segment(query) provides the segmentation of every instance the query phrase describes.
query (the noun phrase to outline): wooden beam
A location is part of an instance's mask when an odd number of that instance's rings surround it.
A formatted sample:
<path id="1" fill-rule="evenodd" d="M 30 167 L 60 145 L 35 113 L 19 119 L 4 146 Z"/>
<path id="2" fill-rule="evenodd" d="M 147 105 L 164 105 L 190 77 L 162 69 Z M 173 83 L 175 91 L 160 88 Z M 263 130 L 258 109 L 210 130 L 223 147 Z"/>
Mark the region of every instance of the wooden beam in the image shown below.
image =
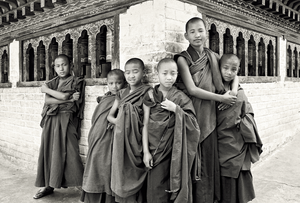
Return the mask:
<path id="1" fill-rule="evenodd" d="M 19 20 L 14 18 L 14 13 L 7 13 L 6 15 L 6 19 L 10 22 L 16 22 Z"/>
<path id="2" fill-rule="evenodd" d="M 12 9 L 16 9 L 18 6 L 18 4 L 16 0 L 2 0 L 10 4 L 12 8 Z"/>
<path id="3" fill-rule="evenodd" d="M 14 18 L 17 19 L 24 19 L 27 17 L 22 15 L 22 10 L 19 10 L 15 9 L 14 12 Z"/>
<path id="4" fill-rule="evenodd" d="M 1 25 L 9 25 L 10 23 L 7 19 L 7 17 L 3 16 L 1 18 L 0 16 L 0 21 Z"/>
<path id="5" fill-rule="evenodd" d="M 41 8 L 45 10 L 46 8 L 46 10 L 49 9 L 47 10 L 52 9 L 54 8 L 54 6 L 51 0 L 41 0 Z"/>
<path id="6" fill-rule="evenodd" d="M 41 3 L 37 2 L 31 2 L 30 5 L 30 12 L 43 12 L 44 11 L 41 7 Z"/>
<path id="7" fill-rule="evenodd" d="M 31 16 L 35 15 L 33 11 L 32 13 L 30 10 L 30 7 L 25 6 L 27 7 L 22 7 L 22 15 L 25 16 Z"/>
<path id="8" fill-rule="evenodd" d="M 268 10 L 272 13 L 276 15 L 279 14 L 280 14 L 279 9 L 279 4 L 275 2 L 273 2 L 272 7 L 272 9 Z"/>
<path id="9" fill-rule="evenodd" d="M 67 3 L 67 1 L 65 0 L 52 0 L 52 3 L 55 4 L 62 5 Z"/>

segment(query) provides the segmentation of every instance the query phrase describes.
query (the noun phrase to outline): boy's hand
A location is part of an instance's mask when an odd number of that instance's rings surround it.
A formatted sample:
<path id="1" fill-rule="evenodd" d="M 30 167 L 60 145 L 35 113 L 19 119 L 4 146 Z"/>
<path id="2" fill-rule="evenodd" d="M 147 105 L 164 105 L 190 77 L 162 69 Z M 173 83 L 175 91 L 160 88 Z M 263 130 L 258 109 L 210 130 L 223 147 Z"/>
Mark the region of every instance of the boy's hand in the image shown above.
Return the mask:
<path id="1" fill-rule="evenodd" d="M 230 93 L 230 91 L 228 91 L 223 95 L 222 96 L 222 100 L 221 102 L 225 104 L 230 105 L 230 106 L 234 104 L 237 98 L 236 96 L 232 96 L 228 93 Z"/>
<path id="2" fill-rule="evenodd" d="M 231 105 L 226 104 L 222 103 L 218 105 L 218 110 L 222 111 L 227 109 L 231 107 Z"/>
<path id="3" fill-rule="evenodd" d="M 75 101 L 79 100 L 80 96 L 80 92 L 76 92 L 72 95 L 72 99 Z"/>
<path id="4" fill-rule="evenodd" d="M 161 103 L 161 107 L 164 109 L 174 112 L 176 111 L 176 104 L 173 102 L 167 99 Z"/>
<path id="5" fill-rule="evenodd" d="M 44 83 L 41 87 L 41 91 L 42 93 L 46 93 L 46 91 L 50 88 L 46 85 Z"/>
<path id="6" fill-rule="evenodd" d="M 233 96 L 237 96 L 237 92 L 233 90 L 232 90 L 228 93 Z"/>
<path id="7" fill-rule="evenodd" d="M 144 153 L 143 160 L 144 163 L 147 169 L 150 169 L 148 170 L 152 169 L 153 165 L 153 160 L 152 155 L 148 152 L 149 153 Z"/>

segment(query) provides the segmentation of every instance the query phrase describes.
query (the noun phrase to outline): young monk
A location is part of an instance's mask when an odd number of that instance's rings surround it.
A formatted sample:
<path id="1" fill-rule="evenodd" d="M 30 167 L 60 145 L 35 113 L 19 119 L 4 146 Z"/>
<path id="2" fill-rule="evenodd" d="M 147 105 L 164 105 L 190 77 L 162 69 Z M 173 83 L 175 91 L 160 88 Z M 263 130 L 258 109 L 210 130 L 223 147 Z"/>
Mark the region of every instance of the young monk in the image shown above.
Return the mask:
<path id="1" fill-rule="evenodd" d="M 173 202 L 184 203 L 192 202 L 192 182 L 190 174 L 192 166 L 195 156 L 200 136 L 200 132 L 196 118 L 194 108 L 191 100 L 184 93 L 173 86 L 176 80 L 178 71 L 176 62 L 172 59 L 165 58 L 161 60 L 158 64 L 157 68 L 159 83 L 154 89 L 149 91 L 144 98 L 144 103 L 143 107 L 144 111 L 143 144 L 144 162 L 148 169 L 147 188 L 147 203 L 157 203 L 159 202 L 166 203 Z"/>
<path id="2" fill-rule="evenodd" d="M 37 176 L 35 186 L 40 187 L 45 187 L 37 192 L 33 198 L 37 199 L 50 194 L 53 193 L 54 188 L 77 186 L 81 186 L 82 182 L 83 167 L 79 153 L 78 139 L 80 139 L 80 123 L 83 116 L 85 80 L 70 75 L 70 71 L 71 63 L 68 56 L 62 54 L 57 56 L 54 62 L 54 69 L 58 76 L 41 86 L 41 90 L 45 95 L 45 104 L 43 109 L 41 125 L 43 129 L 41 140 L 40 152 L 38 162 Z"/>
<path id="3" fill-rule="evenodd" d="M 92 126 L 90 130 L 88 138 L 88 142 L 89 150 L 88 149 L 86 164 L 83 177 L 83 183 L 82 187 L 83 191 L 82 195 L 81 200 L 87 203 L 94 203 L 98 202 L 109 203 L 114 203 L 115 201 L 110 187 L 111 179 L 112 140 L 113 134 L 113 126 L 107 121 L 107 117 L 110 110 L 114 102 L 116 93 L 123 88 L 126 82 L 125 83 L 124 71 L 117 69 L 115 69 L 110 71 L 107 75 L 107 83 L 109 90 L 100 100 L 96 108 L 92 117 Z"/>
<path id="4" fill-rule="evenodd" d="M 245 203 L 250 201 L 255 198 L 254 188 L 252 181 L 252 175 L 250 170 L 251 162 L 254 163 L 259 160 L 259 156 L 262 151 L 262 143 L 257 131 L 256 124 L 254 120 L 254 115 L 252 107 L 247 98 L 241 86 L 238 90 L 237 100 L 234 105 L 228 109 L 223 111 L 217 110 L 217 121 L 218 141 L 219 151 L 219 157 L 221 173 L 221 187 L 222 197 L 220 203 Z M 238 73 L 240 62 L 239 58 L 233 54 L 224 54 L 220 61 L 220 68 L 225 89 L 226 90 L 231 90 L 232 81 Z"/>
<path id="5" fill-rule="evenodd" d="M 152 87 L 141 82 L 144 74 L 144 64 L 142 60 L 137 58 L 132 58 L 127 61 L 125 65 L 125 77 L 128 84 L 127 88 L 121 90 L 117 93 L 116 98 L 108 116 L 108 121 L 115 125 L 113 142 L 112 163 L 112 171 L 111 188 L 115 197 L 117 202 L 142 202 L 141 189 L 147 174 L 143 163 L 142 144 L 142 131 L 141 131 L 143 124 L 143 97 Z"/>
<path id="6" fill-rule="evenodd" d="M 198 180 L 193 186 L 193 203 L 212 203 L 216 200 L 220 200 L 220 178 L 218 154 L 217 144 L 216 123 L 216 107 L 215 102 L 221 102 L 230 105 L 234 103 L 236 99 L 236 96 L 229 95 L 229 92 L 223 95 L 214 93 L 222 93 L 224 90 L 218 64 L 219 59 L 218 55 L 209 49 L 204 47 L 207 36 L 206 37 L 207 32 L 204 21 L 200 18 L 195 17 L 189 20 L 186 24 L 186 32 L 184 36 L 188 40 L 190 44 L 187 50 L 175 56 L 180 74 L 178 87 L 191 96 L 195 110 L 197 119 L 201 132 L 195 165 L 195 170 L 193 173 L 193 177 Z M 235 78 L 233 86 L 237 92 L 238 78 Z"/>

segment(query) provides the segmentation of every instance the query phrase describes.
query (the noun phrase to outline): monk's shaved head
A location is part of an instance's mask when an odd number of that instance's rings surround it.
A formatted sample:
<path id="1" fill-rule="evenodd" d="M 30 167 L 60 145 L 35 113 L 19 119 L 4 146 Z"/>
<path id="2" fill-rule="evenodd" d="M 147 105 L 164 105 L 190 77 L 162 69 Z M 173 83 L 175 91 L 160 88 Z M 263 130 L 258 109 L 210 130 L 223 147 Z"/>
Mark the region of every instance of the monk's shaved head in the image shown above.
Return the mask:
<path id="1" fill-rule="evenodd" d="M 157 71 L 159 71 L 160 67 L 164 64 L 175 64 L 177 68 L 177 64 L 173 59 L 169 58 L 165 58 L 161 60 L 160 60 L 157 66 Z"/>
<path id="2" fill-rule="evenodd" d="M 230 61 L 228 60 L 236 61 L 238 63 L 238 67 L 240 64 L 240 60 L 238 56 L 234 54 L 223 54 L 223 55 L 220 60 L 220 67 L 221 67 L 223 63 Z"/>
<path id="3" fill-rule="evenodd" d="M 129 64 L 134 64 L 138 65 L 141 69 L 142 70 L 146 69 L 145 68 L 144 62 L 140 59 L 138 58 L 132 58 L 128 60 L 125 64 L 125 66 Z"/>
<path id="4" fill-rule="evenodd" d="M 190 23 L 191 24 L 195 23 L 199 21 L 203 23 L 205 28 L 206 28 L 206 24 L 204 20 L 202 18 L 196 17 L 194 17 L 189 20 L 187 22 L 185 26 L 185 29 L 187 33 L 188 31 Z"/>

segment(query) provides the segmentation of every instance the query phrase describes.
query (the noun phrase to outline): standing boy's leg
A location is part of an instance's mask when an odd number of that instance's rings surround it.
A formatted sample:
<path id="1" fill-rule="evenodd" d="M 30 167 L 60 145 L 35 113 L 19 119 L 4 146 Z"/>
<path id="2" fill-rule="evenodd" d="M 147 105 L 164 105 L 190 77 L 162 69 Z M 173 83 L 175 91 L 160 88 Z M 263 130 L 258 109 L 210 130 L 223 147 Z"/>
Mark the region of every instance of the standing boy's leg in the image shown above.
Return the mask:
<path id="1" fill-rule="evenodd" d="M 168 193 L 165 191 L 170 189 L 170 171 L 171 153 L 166 157 L 156 166 L 148 172 L 147 185 L 147 203 L 158 203 L 156 202 L 163 203 L 168 203 L 172 201 L 170 201 L 171 193 Z"/>

